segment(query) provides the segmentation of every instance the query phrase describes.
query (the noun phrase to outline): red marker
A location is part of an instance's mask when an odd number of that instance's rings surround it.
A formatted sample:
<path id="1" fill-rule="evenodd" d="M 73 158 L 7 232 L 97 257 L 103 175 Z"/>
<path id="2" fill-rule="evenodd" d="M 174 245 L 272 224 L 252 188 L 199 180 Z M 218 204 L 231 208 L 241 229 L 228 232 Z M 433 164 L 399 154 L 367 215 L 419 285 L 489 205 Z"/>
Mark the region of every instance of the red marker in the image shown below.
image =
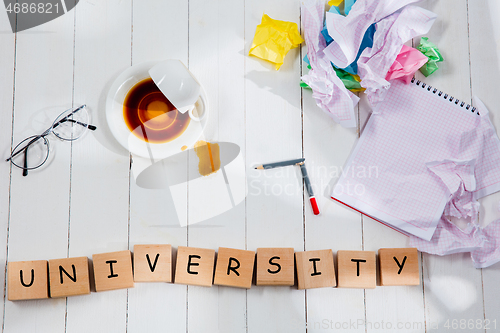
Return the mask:
<path id="1" fill-rule="evenodd" d="M 285 166 L 292 165 L 299 165 L 301 169 L 302 176 L 304 180 L 305 184 L 307 190 L 314 215 L 319 215 L 320 213 L 316 200 L 314 196 L 310 181 L 305 166 L 305 158 L 299 159 L 280 162 L 265 164 L 255 167 L 255 169 L 267 169 Z"/>
<path id="2" fill-rule="evenodd" d="M 305 165 L 305 162 L 300 162 L 302 163 L 299 163 L 301 170 L 302 176 L 304 180 L 307 192 L 308 192 L 309 198 L 312 208 L 314 215 L 319 215 L 320 213 L 314 194 L 312 188 L 307 172 Z"/>

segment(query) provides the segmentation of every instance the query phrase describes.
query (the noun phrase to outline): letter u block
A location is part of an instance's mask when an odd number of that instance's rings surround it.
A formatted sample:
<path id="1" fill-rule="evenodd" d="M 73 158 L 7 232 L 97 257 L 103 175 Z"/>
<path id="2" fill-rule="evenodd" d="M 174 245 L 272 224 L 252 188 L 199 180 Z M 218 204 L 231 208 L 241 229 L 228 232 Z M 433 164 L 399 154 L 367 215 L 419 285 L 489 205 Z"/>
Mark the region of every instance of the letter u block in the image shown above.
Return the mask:
<path id="1" fill-rule="evenodd" d="M 45 260 L 39 260 L 37 261 L 31 261 L 9 262 L 8 265 L 8 300 L 12 301 L 19 300 L 41 299 L 48 298 L 48 275 L 47 266 L 48 262 Z"/>
<path id="2" fill-rule="evenodd" d="M 128 250 L 122 251 L 108 253 L 96 254 L 93 255 L 93 262 L 95 283 L 95 287 L 97 292 L 109 290 L 132 288 L 134 284 L 132 268 L 131 252 Z"/>

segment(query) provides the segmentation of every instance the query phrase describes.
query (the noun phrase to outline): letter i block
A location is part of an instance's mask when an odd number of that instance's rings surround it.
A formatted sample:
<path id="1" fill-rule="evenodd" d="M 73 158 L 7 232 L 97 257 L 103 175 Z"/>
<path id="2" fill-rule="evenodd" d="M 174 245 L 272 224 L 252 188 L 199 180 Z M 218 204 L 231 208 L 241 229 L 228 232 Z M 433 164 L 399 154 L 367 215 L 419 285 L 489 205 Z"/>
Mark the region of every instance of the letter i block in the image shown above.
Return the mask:
<path id="1" fill-rule="evenodd" d="M 76 258 L 69 258 L 49 260 L 50 292 L 50 297 L 61 297 L 90 294 L 89 266 L 87 257 L 78 257 Z"/>
<path id="2" fill-rule="evenodd" d="M 376 287 L 376 254 L 372 251 L 337 251 L 338 271 L 338 287 L 343 288 L 363 288 L 367 289 Z"/>
<path id="3" fill-rule="evenodd" d="M 327 287 L 335 287 L 336 283 L 333 256 L 332 249 L 326 250 L 295 252 L 295 256 L 298 284 L 298 289 L 307 289 Z"/>
<path id="4" fill-rule="evenodd" d="M 206 249 L 178 246 L 175 279 L 175 284 L 182 284 L 204 286 L 211 287 L 212 285 L 214 270 L 215 250 L 211 249 Z"/>
<path id="5" fill-rule="evenodd" d="M 48 279 L 47 260 L 40 260 L 38 261 L 32 261 L 10 262 L 8 264 L 8 300 L 12 301 L 19 300 L 41 299 L 48 298 Z"/>
<path id="6" fill-rule="evenodd" d="M 236 287 L 250 289 L 252 282 L 255 257 L 255 252 L 246 250 L 233 249 L 220 247 L 218 253 L 215 275 L 214 284 L 219 285 Z"/>
<path id="7" fill-rule="evenodd" d="M 95 287 L 97 292 L 109 290 L 132 288 L 134 285 L 132 269 L 131 252 L 128 250 L 122 251 L 108 253 L 96 254 L 93 255 L 93 262 L 95 283 Z"/>
<path id="8" fill-rule="evenodd" d="M 171 245 L 162 244 L 164 245 L 134 245 L 134 282 L 172 282 L 171 259 Z"/>
<path id="9" fill-rule="evenodd" d="M 294 286 L 294 248 L 258 248 L 257 251 L 256 285 L 269 285 Z"/>
<path id="10" fill-rule="evenodd" d="M 416 248 L 384 248 L 379 249 L 380 275 L 380 284 L 383 286 L 408 285 L 420 285 L 420 280 L 418 260 L 418 252 Z"/>

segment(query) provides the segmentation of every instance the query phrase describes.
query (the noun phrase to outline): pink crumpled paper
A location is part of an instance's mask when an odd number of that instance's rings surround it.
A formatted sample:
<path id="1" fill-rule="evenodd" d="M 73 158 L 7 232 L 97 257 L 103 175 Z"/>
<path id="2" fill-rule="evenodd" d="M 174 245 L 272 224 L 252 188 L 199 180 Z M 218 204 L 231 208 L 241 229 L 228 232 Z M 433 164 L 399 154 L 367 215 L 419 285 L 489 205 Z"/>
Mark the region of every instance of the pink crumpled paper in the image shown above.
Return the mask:
<path id="1" fill-rule="evenodd" d="M 407 84 L 409 84 L 414 75 L 414 73 L 428 61 L 428 58 L 418 50 L 409 46 L 403 45 L 401 50 L 396 59 L 389 70 L 385 78 L 388 81 L 396 79 L 400 79 Z"/>

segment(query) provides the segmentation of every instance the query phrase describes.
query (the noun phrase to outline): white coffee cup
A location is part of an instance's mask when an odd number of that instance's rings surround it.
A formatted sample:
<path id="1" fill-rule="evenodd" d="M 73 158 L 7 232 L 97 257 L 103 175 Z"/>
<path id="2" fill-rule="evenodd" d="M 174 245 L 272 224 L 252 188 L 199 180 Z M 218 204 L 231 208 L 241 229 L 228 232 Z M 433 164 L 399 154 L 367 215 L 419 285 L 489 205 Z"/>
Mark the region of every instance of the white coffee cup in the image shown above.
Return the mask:
<path id="1" fill-rule="evenodd" d="M 203 117 L 203 115 L 193 115 L 193 111 L 201 93 L 201 86 L 182 62 L 178 60 L 167 60 L 154 65 L 149 71 L 150 76 L 160 90 L 174 106 L 181 113 L 189 112 L 190 118 L 196 121 L 200 121 Z"/>

